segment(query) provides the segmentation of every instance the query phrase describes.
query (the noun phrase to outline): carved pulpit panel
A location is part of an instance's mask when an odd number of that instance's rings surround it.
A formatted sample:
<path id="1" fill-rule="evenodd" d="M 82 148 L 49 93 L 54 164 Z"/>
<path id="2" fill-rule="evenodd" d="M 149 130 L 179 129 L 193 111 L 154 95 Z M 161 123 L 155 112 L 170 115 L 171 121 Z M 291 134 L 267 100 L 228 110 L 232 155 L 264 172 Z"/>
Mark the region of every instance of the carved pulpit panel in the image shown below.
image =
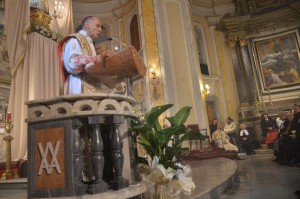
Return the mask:
<path id="1" fill-rule="evenodd" d="M 35 167 L 34 174 L 36 179 L 35 184 L 35 189 L 63 188 L 65 187 L 65 174 L 64 151 L 64 127 L 58 127 L 56 128 L 49 128 L 36 130 L 35 132 Z"/>

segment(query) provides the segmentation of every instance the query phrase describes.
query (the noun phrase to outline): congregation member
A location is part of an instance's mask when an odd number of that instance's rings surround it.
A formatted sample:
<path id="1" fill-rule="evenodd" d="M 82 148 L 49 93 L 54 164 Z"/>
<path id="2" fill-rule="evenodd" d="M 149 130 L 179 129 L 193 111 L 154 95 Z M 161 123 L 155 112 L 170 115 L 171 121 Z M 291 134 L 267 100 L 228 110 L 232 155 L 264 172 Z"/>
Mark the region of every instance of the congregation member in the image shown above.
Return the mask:
<path id="1" fill-rule="evenodd" d="M 210 128 L 210 132 L 211 136 L 217 129 L 217 126 L 218 120 L 214 118 L 212 122 L 209 127 Z"/>
<path id="2" fill-rule="evenodd" d="M 226 123 L 224 127 L 224 132 L 229 136 L 230 140 L 230 142 L 236 146 L 237 146 L 236 132 L 237 128 L 235 123 L 233 119 L 231 117 L 227 117 L 226 119 Z"/>
<path id="3" fill-rule="evenodd" d="M 272 161 L 279 161 L 279 153 L 280 153 L 279 149 L 279 145 L 281 142 L 281 133 L 283 126 L 283 124 L 287 117 L 286 113 L 282 112 L 281 111 L 278 115 L 278 117 L 276 119 L 276 126 L 278 134 L 277 133 L 277 138 L 274 140 L 273 145 L 274 156 L 276 156 L 276 159 Z"/>
<path id="4" fill-rule="evenodd" d="M 279 150 L 279 155 L 278 159 L 279 159 L 281 164 L 284 164 L 289 166 L 293 166 L 296 162 L 298 151 L 299 151 L 298 146 L 299 146 L 297 137 L 297 130 L 299 134 L 299 125 L 292 112 L 287 115 L 287 119 L 284 121 L 282 130 L 281 131 L 281 142 Z"/>
<path id="5" fill-rule="evenodd" d="M 283 127 L 283 125 L 282 125 L 286 118 L 287 118 L 286 113 L 282 112 L 281 111 L 278 115 L 278 116 L 275 121 L 276 123 L 276 128 L 278 133 L 280 133 L 280 132 Z"/>
<path id="6" fill-rule="evenodd" d="M 246 125 L 243 123 L 241 123 L 240 126 L 240 131 L 238 135 L 239 141 L 239 142 L 241 146 L 242 151 L 244 151 L 247 155 L 251 155 L 255 153 L 254 152 L 251 140 L 251 136 L 249 132 L 246 128 Z"/>
<path id="7" fill-rule="evenodd" d="M 268 132 L 272 132 L 274 131 L 276 126 L 275 127 L 275 122 L 268 114 L 264 112 L 264 113 L 261 114 L 260 126 L 261 128 L 261 134 L 262 138 L 266 138 Z"/>
<path id="8" fill-rule="evenodd" d="M 212 135 L 212 140 L 218 148 L 224 149 L 226 151 L 234 151 L 238 152 L 238 147 L 230 143 L 229 139 L 230 139 L 226 132 L 221 128 L 223 127 L 221 123 L 219 121 L 217 125 L 217 129 Z"/>
<path id="9" fill-rule="evenodd" d="M 296 159 L 296 165 L 297 163 L 299 167 L 300 160 L 300 156 L 299 158 L 300 152 L 300 106 L 299 104 L 295 104 L 293 108 L 294 118 L 295 119 L 293 119 L 297 129 L 296 130 L 296 137 L 297 135 L 296 139 L 298 144 L 297 156 L 298 155 Z M 295 194 L 300 197 L 300 190 L 296 191 L 295 190 Z"/>

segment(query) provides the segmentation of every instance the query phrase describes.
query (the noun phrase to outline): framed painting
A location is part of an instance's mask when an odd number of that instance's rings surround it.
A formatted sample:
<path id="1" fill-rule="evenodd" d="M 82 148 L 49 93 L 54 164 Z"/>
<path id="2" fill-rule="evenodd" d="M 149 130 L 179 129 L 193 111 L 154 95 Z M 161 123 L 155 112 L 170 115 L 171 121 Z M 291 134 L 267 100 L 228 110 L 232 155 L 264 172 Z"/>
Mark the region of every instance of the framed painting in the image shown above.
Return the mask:
<path id="1" fill-rule="evenodd" d="M 300 64 L 299 41 L 299 34 L 297 30 L 296 30 L 257 39 L 253 39 L 253 44 L 256 61 L 256 63 L 260 78 L 260 82 L 262 86 L 263 90 L 274 89 L 295 86 L 300 84 Z"/>
<path id="2" fill-rule="evenodd" d="M 4 6 L 5 8 L 4 0 L 0 0 L 0 84 L 10 84 L 12 78 L 10 73 L 9 60 L 7 48 L 7 41 L 6 36 L 4 32 L 4 10 L 5 12 Z"/>

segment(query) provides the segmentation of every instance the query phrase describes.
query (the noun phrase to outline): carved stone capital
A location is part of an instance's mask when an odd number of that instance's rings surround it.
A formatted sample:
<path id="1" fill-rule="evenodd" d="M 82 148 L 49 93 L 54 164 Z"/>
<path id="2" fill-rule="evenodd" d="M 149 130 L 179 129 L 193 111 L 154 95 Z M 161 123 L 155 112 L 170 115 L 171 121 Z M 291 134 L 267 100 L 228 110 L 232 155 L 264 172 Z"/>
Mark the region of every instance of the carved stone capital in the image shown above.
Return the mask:
<path id="1" fill-rule="evenodd" d="M 236 37 L 228 37 L 226 41 L 226 43 L 230 48 L 234 48 L 236 46 L 238 38 Z"/>
<path id="2" fill-rule="evenodd" d="M 245 37 L 241 37 L 243 38 L 239 38 L 238 37 L 240 46 L 244 46 L 248 45 L 248 39 Z"/>

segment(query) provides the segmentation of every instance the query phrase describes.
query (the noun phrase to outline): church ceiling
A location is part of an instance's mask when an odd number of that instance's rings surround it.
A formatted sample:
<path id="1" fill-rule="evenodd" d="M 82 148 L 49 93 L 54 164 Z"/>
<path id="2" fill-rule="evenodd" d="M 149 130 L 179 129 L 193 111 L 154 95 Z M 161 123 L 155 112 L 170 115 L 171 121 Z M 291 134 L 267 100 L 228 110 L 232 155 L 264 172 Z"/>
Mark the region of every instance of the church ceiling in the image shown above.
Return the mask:
<path id="1" fill-rule="evenodd" d="M 232 3 L 232 0 L 191 0 L 191 3 L 195 5 L 196 6 L 208 8 L 211 8 L 215 6 L 219 6 L 228 4 Z"/>
<path id="2" fill-rule="evenodd" d="M 78 19 L 84 18 L 85 16 L 90 15 L 97 16 L 103 18 L 113 17 L 114 15 L 113 10 L 118 9 L 122 7 L 132 1 L 133 0 L 73 0 L 73 10 L 75 21 Z"/>
<path id="3" fill-rule="evenodd" d="M 227 13 L 231 13 L 234 12 L 235 8 L 235 6 L 233 0 L 190 0 L 191 5 L 193 13 L 193 14 L 197 16 L 208 17 L 222 16 Z"/>

